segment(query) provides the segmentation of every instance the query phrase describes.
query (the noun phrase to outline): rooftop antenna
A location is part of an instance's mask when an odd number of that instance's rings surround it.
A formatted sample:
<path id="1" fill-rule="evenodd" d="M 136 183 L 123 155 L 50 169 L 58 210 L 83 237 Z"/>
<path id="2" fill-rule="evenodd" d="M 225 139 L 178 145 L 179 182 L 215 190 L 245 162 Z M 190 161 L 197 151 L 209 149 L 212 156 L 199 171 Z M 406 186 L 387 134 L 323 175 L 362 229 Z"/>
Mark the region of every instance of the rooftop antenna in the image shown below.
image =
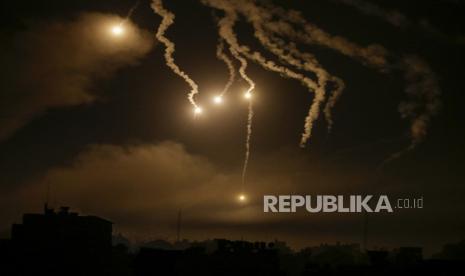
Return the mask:
<path id="1" fill-rule="evenodd" d="M 47 182 L 46 195 L 46 197 L 44 205 L 44 212 L 45 214 L 48 213 L 49 208 L 49 204 L 50 190 L 50 184 L 51 183 Z"/>
<path id="2" fill-rule="evenodd" d="M 181 218 L 182 213 L 180 212 L 182 211 L 181 208 L 178 212 L 177 221 L 177 242 L 180 242 L 181 236 L 181 222 L 182 216 Z"/>
<path id="3" fill-rule="evenodd" d="M 364 212 L 363 233 L 363 251 L 366 252 L 367 252 L 367 243 L 368 225 L 368 213 L 366 212 Z"/>

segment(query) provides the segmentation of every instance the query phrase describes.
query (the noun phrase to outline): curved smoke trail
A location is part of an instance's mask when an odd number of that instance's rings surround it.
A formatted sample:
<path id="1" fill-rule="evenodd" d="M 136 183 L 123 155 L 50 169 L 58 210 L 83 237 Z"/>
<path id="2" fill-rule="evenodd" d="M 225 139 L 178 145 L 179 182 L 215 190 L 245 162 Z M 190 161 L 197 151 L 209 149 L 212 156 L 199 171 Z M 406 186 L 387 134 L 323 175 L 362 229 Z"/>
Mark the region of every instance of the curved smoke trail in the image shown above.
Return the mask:
<path id="1" fill-rule="evenodd" d="M 252 99 L 249 99 L 248 109 L 247 124 L 246 128 L 247 132 L 246 134 L 245 153 L 242 172 L 242 186 L 244 186 L 246 181 L 246 177 L 247 171 L 250 155 L 250 144 L 252 132 L 253 108 L 252 103 Z M 233 56 L 239 61 L 241 65 L 239 69 L 239 73 L 242 78 L 248 83 L 249 87 L 245 93 L 251 93 L 255 88 L 255 84 L 253 80 L 246 74 L 246 69 L 248 65 L 247 60 L 238 53 L 234 47 L 230 47 L 230 51 Z"/>
<path id="2" fill-rule="evenodd" d="M 324 113 L 330 130 L 333 124 L 331 111 L 341 94 L 345 86 L 342 80 L 330 74 L 323 68 L 312 54 L 300 51 L 296 46 L 294 42 L 325 47 L 354 59 L 383 73 L 387 73 L 393 70 L 401 70 L 404 74 L 406 82 L 406 90 L 407 99 L 398 106 L 401 117 L 410 120 L 410 131 L 411 143 L 407 150 L 415 148 L 425 137 L 431 118 L 436 114 L 440 104 L 439 96 L 440 90 L 434 73 L 422 59 L 409 57 L 401 58 L 377 44 L 362 46 L 340 36 L 331 35 L 317 26 L 307 21 L 299 12 L 292 10 L 286 10 L 269 3 L 261 6 L 252 0 L 238 0 L 234 1 L 218 0 L 201 0 L 202 4 L 224 12 L 223 16 L 218 23 L 218 30 L 220 38 L 227 44 L 232 55 L 241 62 L 241 75 L 247 82 L 243 64 L 250 60 L 258 64 L 263 68 L 280 74 L 285 77 L 298 80 L 314 95 L 313 100 L 305 120 L 305 126 L 300 143 L 303 147 L 310 139 L 314 122 L 318 119 L 320 112 Z M 154 10 L 164 18 L 157 33 L 157 38 L 167 46 L 165 56 L 168 65 L 191 85 L 192 90 L 189 98 L 194 105 L 193 95 L 197 93 L 197 87 L 193 81 L 174 64 L 172 57 L 174 50 L 174 44 L 164 37 L 164 31 L 173 23 L 174 15 L 162 8 L 161 0 L 154 0 L 153 5 Z M 234 28 L 241 16 L 252 25 L 255 36 L 262 46 L 276 56 L 286 67 L 264 57 L 261 53 L 239 43 Z M 329 83 L 333 84 L 332 93 L 328 98 L 322 112 L 320 106 L 325 101 Z M 297 72 L 287 66 L 295 67 Z M 311 74 L 305 75 L 299 71 Z"/>
<path id="3" fill-rule="evenodd" d="M 127 14 L 124 18 L 119 25 L 120 26 L 124 26 L 131 18 L 134 12 L 138 7 L 140 3 L 140 0 L 138 0 L 129 10 Z"/>
<path id="4" fill-rule="evenodd" d="M 155 12 L 162 17 L 162 21 L 157 30 L 156 37 L 159 41 L 165 45 L 165 52 L 164 56 L 166 61 L 167 66 L 171 68 L 173 72 L 181 77 L 188 83 L 191 88 L 188 98 L 191 104 L 196 108 L 199 108 L 195 101 L 194 97 L 198 92 L 198 85 L 183 71 L 176 65 L 174 61 L 173 54 L 175 51 L 175 44 L 168 39 L 165 35 L 166 31 L 174 22 L 175 15 L 164 8 L 161 0 L 153 0 L 151 7 Z"/>
<path id="5" fill-rule="evenodd" d="M 331 130 L 333 123 L 331 111 L 341 94 L 344 87 L 343 81 L 336 77 L 331 75 L 321 66 L 316 58 L 312 54 L 299 51 L 293 43 L 287 43 L 282 39 L 278 37 L 264 28 L 264 22 L 273 18 L 272 14 L 261 8 L 251 2 L 243 3 L 239 6 L 247 16 L 246 17 L 252 24 L 254 28 L 254 34 L 262 46 L 279 58 L 282 61 L 298 69 L 312 73 L 316 76 L 318 84 L 318 88 L 314 91 L 316 95 L 305 119 L 305 126 L 300 145 L 304 147 L 310 137 L 314 121 L 317 120 L 320 112 L 319 109 L 320 104 L 325 100 L 326 86 L 329 81 L 337 83 L 337 88 L 330 97 L 325 107 L 324 112 L 328 125 L 328 131 Z"/>
<path id="6" fill-rule="evenodd" d="M 250 147 L 252 131 L 253 110 L 253 108 L 252 99 L 249 99 L 248 110 L 247 125 L 246 144 L 245 143 L 246 148 L 243 166 L 242 175 L 242 185 L 244 186 L 246 179 L 247 170 L 250 156 Z"/>
<path id="7" fill-rule="evenodd" d="M 138 7 L 140 3 L 140 0 L 137 0 L 135 4 L 131 7 L 126 17 L 126 19 L 129 19 L 132 15 L 134 12 Z"/>
<path id="8" fill-rule="evenodd" d="M 400 157 L 404 154 L 414 149 L 426 138 L 428 127 L 433 116 L 437 114 L 442 105 L 440 98 L 441 91 L 438 82 L 437 77 L 426 62 L 420 58 L 415 56 L 405 56 L 402 60 L 400 66 L 404 72 L 404 78 L 407 83 L 405 91 L 409 98 L 399 104 L 398 110 L 402 118 L 410 121 L 410 128 L 409 132 L 411 141 L 408 147 L 392 154 L 382 162 L 378 169 L 382 168 L 388 163 Z"/>
<path id="9" fill-rule="evenodd" d="M 223 61 L 226 65 L 228 69 L 229 75 L 229 76 L 228 80 L 223 89 L 220 95 L 221 96 L 222 96 L 227 92 L 234 81 L 235 77 L 235 71 L 234 66 L 232 61 L 224 52 L 224 44 L 222 40 L 218 42 L 216 54 L 217 58 Z"/>
<path id="10" fill-rule="evenodd" d="M 284 66 L 279 65 L 272 61 L 268 60 L 259 52 L 252 52 L 248 46 L 244 46 L 239 44 L 237 37 L 233 29 L 236 21 L 237 21 L 237 14 L 234 8 L 230 6 L 232 3 L 226 3 L 222 1 L 208 0 L 208 4 L 211 4 L 215 7 L 221 9 L 225 12 L 225 16 L 219 21 L 219 34 L 230 46 L 233 49 L 245 57 L 257 63 L 264 69 L 279 73 L 286 77 L 298 80 L 309 89 L 309 91 L 314 92 L 315 96 L 311 107 L 310 108 L 310 114 L 305 123 L 305 133 L 302 135 L 301 146 L 304 146 L 311 134 L 311 130 L 313 122 L 318 116 L 319 112 L 320 103 L 324 101 L 325 97 L 325 91 L 319 87 L 320 86 L 311 79 Z"/>
<path id="11" fill-rule="evenodd" d="M 399 111 L 402 118 L 409 119 L 411 124 L 410 131 L 411 143 L 406 149 L 392 155 L 388 160 L 389 161 L 399 157 L 405 152 L 415 148 L 426 136 L 428 126 L 432 118 L 438 111 L 441 105 L 440 98 L 440 90 L 436 76 L 425 61 L 417 57 L 404 57 L 398 62 L 390 62 L 394 55 L 381 46 L 375 44 L 363 47 L 341 37 L 330 35 L 316 26 L 306 21 L 299 12 L 293 11 L 286 11 L 279 7 L 268 5 L 269 10 L 274 16 L 280 18 L 276 21 L 271 21 L 262 25 L 271 32 L 308 44 L 318 44 L 329 48 L 360 61 L 366 65 L 373 67 L 382 72 L 388 72 L 394 69 L 402 71 L 406 82 L 406 92 L 408 99 L 399 105 Z M 335 95 L 336 100 L 344 84 L 339 82 Z M 291 24 L 297 24 L 303 31 L 296 30 Z M 329 107 L 332 103 L 332 99 L 328 100 Z"/>

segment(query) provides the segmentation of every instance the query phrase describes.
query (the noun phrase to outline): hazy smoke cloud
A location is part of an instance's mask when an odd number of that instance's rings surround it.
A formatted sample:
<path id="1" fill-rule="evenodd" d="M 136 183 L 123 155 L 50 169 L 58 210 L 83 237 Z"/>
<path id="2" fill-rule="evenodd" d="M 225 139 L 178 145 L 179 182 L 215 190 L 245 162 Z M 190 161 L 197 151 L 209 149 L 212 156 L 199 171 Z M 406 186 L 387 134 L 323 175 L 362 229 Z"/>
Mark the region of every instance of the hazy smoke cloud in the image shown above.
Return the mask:
<path id="1" fill-rule="evenodd" d="M 96 79 L 107 78 L 121 67 L 134 64 L 152 48 L 152 39 L 149 33 L 138 28 L 129 21 L 124 23 L 124 33 L 120 36 L 115 36 L 110 32 L 113 25 L 121 23 L 124 19 L 113 15 L 94 13 L 86 13 L 69 22 L 50 22 L 37 24 L 11 38 L 5 39 L 9 42 L 2 44 L 0 54 L 5 66 L 9 66 L 1 76 L 0 113 L 0 140 L 6 138 L 37 115 L 49 108 L 69 106 L 90 103 L 99 95 L 93 88 L 93 84 Z"/>
<path id="2" fill-rule="evenodd" d="M 304 18 L 299 11 L 291 10 L 286 10 L 278 6 L 268 5 L 267 7 L 274 15 L 279 16 L 280 20 L 271 21 L 264 25 L 270 31 L 306 44 L 314 44 L 324 46 L 350 57 L 358 60 L 369 66 L 382 70 L 388 70 L 389 64 L 388 58 L 390 53 L 382 46 L 378 44 L 372 44 L 365 46 L 360 45 L 345 38 L 340 36 L 333 35 L 320 28 L 316 25 L 309 22 Z"/>
<path id="3" fill-rule="evenodd" d="M 85 214 L 94 214 L 109 219 L 115 223 L 114 229 L 132 238 L 149 239 L 157 238 L 174 239 L 176 235 L 176 218 L 178 211 L 182 208 L 183 220 L 182 236 L 191 239 L 222 238 L 272 240 L 276 238 L 285 240 L 296 246 L 341 240 L 360 242 L 364 223 L 363 214 L 308 214 L 304 213 L 286 214 L 263 214 L 263 194 L 359 194 L 361 190 L 368 194 L 386 193 L 395 198 L 395 194 L 406 197 L 419 193 L 426 198 L 434 198 L 437 192 L 433 185 L 437 179 L 427 173 L 414 180 L 392 175 L 379 187 L 373 186 L 374 173 L 372 167 L 351 162 L 337 164 L 325 162 L 316 156 L 314 160 L 302 151 L 282 149 L 269 154 L 256 154 L 254 171 L 249 173 L 247 186 L 244 192 L 250 200 L 245 204 L 238 203 L 237 196 L 241 191 L 238 184 L 241 180 L 240 172 L 232 173 L 218 167 L 204 157 L 190 153 L 181 145 L 171 141 L 157 144 L 144 144 L 131 146 L 95 145 L 82 152 L 70 166 L 50 168 L 43 178 L 34 178 L 13 190 L 6 191 L 0 189 L 0 217 L 4 223 L 0 227 L 0 233 L 14 221 L 19 222 L 23 212 L 39 212 L 44 201 L 48 184 L 51 192 L 50 204 L 56 207 L 64 205 Z M 423 239 L 430 241 L 432 235 L 440 239 L 434 226 L 444 213 L 430 213 L 420 217 L 417 212 L 399 212 L 395 215 L 383 216 L 376 223 L 374 219 L 370 222 L 371 229 L 376 229 L 379 238 L 372 236 L 372 244 L 383 244 L 396 233 L 396 242 L 410 244 L 413 236 L 419 241 Z M 456 233 L 448 228 L 442 237 L 452 238 L 446 233 Z M 440 203 L 431 202 L 431 208 L 441 208 Z M 403 224 L 401 232 L 393 226 Z M 420 161 L 426 166 L 430 164 L 428 160 Z"/>
<path id="4" fill-rule="evenodd" d="M 427 133 L 427 128 L 432 117 L 437 114 L 441 106 L 440 95 L 441 93 L 436 76 L 427 63 L 423 60 L 415 56 L 408 56 L 403 59 L 404 77 L 407 83 L 406 92 L 409 99 L 399 104 L 399 111 L 402 117 L 411 120 L 411 126 L 410 133 L 412 140 L 412 146 L 414 146 L 421 142 L 425 137 Z"/>
<path id="5" fill-rule="evenodd" d="M 322 177 L 320 164 L 318 171 L 308 170 L 314 165 L 294 152 L 279 152 L 269 155 L 256 157 L 258 164 L 256 169 L 261 177 L 251 173 L 248 178 L 249 185 L 243 191 L 239 186 L 241 179 L 240 172 L 232 173 L 219 169 L 206 158 L 189 153 L 181 144 L 169 141 L 156 144 L 145 144 L 134 146 L 93 145 L 79 155 L 70 166 L 51 168 L 42 178 L 31 180 L 8 194 L 0 193 L 0 216 L 11 215 L 11 208 L 15 208 L 15 215 L 25 212 L 38 212 L 46 197 L 47 185 L 51 188 L 50 204 L 54 206 L 71 206 L 82 213 L 99 215 L 116 222 L 115 228 L 131 235 L 142 237 L 160 234 L 164 237 L 173 237 L 177 211 L 183 209 L 183 219 L 191 237 L 200 237 L 192 232 L 199 224 L 204 236 L 205 230 L 216 225 L 223 230 L 245 222 L 251 224 L 282 222 L 286 215 L 264 216 L 262 210 L 262 195 L 271 193 L 306 192 L 319 190 L 343 192 L 337 179 L 339 175 L 332 173 Z M 249 199 L 247 205 L 241 205 L 237 200 L 238 193 L 245 193 Z M 322 181 L 308 186 L 308 174 Z M 361 173 L 346 179 L 356 178 L 358 183 L 363 183 Z M 222 236 L 221 231 L 212 229 L 208 234 Z M 298 171 L 306 173 L 300 177 L 295 177 Z M 236 231 L 227 231 L 225 235 L 234 235 Z"/>
<path id="6" fill-rule="evenodd" d="M 387 9 L 367 1 L 357 0 L 333 0 L 350 6 L 367 15 L 377 17 L 393 26 L 397 28 L 408 30 L 412 30 L 416 32 L 421 32 L 432 38 L 455 43 L 463 44 L 463 37 L 459 36 L 452 36 L 442 31 L 425 19 L 414 20 L 399 11 L 391 9 Z"/>
<path id="7" fill-rule="evenodd" d="M 165 142 L 155 145 L 148 144 L 133 146 L 93 145 L 79 155 L 70 167 L 56 168 L 50 169 L 42 179 L 36 179 L 15 191 L 15 203 L 9 200 L 10 196 L 0 198 L 2 209 L 14 205 L 25 211 L 38 211 L 44 199 L 48 184 L 51 191 L 50 204 L 55 206 L 62 205 L 72 206 L 85 213 L 95 213 L 115 221 L 118 229 L 127 231 L 147 234 L 149 232 L 157 233 L 161 232 L 165 233 L 177 211 L 182 208 L 185 220 L 206 221 L 227 221 L 232 224 L 244 209 L 237 205 L 236 198 L 240 191 L 237 184 L 240 183 L 240 174 L 233 175 L 222 173 L 205 158 L 188 153 L 181 144 L 171 142 Z M 156 229 L 145 230 L 139 225 L 157 225 Z"/>
<path id="8" fill-rule="evenodd" d="M 406 25 L 410 25 L 411 23 L 406 16 L 399 12 L 394 10 L 386 10 L 372 3 L 364 1 L 356 0 L 336 0 L 339 2 L 351 6 L 368 15 L 375 16 L 383 19 L 389 23 L 397 27 L 406 27 Z"/>

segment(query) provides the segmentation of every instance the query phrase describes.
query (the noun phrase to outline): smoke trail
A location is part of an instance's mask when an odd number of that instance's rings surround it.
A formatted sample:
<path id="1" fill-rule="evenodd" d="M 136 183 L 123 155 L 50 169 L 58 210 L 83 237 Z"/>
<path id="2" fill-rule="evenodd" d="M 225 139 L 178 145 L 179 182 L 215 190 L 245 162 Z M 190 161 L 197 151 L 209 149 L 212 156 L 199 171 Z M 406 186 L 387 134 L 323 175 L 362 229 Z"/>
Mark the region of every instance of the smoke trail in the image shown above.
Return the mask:
<path id="1" fill-rule="evenodd" d="M 188 83 L 191 88 L 188 98 L 191 104 L 196 108 L 198 107 L 193 97 L 198 93 L 198 85 L 184 72 L 176 65 L 174 61 L 173 54 L 175 50 L 175 44 L 168 39 L 165 35 L 166 31 L 174 22 L 175 15 L 167 10 L 163 8 L 162 0 L 153 0 L 151 7 L 158 15 L 162 17 L 162 21 L 158 28 L 156 35 L 156 38 L 165 45 L 165 52 L 164 56 L 166 61 L 167 66 L 171 68 L 173 72 L 181 77 Z"/>
<path id="2" fill-rule="evenodd" d="M 406 57 L 401 60 L 401 66 L 398 66 L 387 60 L 394 56 L 381 46 L 377 45 L 371 45 L 367 47 L 362 47 L 343 38 L 331 36 L 316 26 L 307 22 L 297 11 L 285 11 L 278 7 L 271 6 L 271 10 L 282 19 L 274 23 L 269 21 L 265 26 L 272 31 L 288 37 L 296 39 L 309 44 L 318 44 L 326 46 L 346 55 L 362 61 L 363 63 L 374 67 L 382 72 L 386 72 L 395 69 L 400 69 L 404 74 L 407 85 L 406 92 L 408 99 L 400 104 L 399 109 L 402 118 L 408 118 L 411 123 L 410 131 L 411 145 L 405 150 L 395 154 L 391 157 L 396 158 L 402 155 L 402 153 L 410 150 L 414 148 L 423 140 L 426 135 L 428 126 L 431 119 L 437 112 L 440 106 L 440 91 L 435 73 L 429 68 L 427 63 L 416 57 Z M 286 20 L 301 26 L 305 32 L 296 31 Z M 339 93 L 335 93 L 337 99 Z M 332 102 L 330 98 L 328 105 Z"/>
<path id="3" fill-rule="evenodd" d="M 246 127 L 247 131 L 246 136 L 245 151 L 245 155 L 243 164 L 242 175 L 242 186 L 246 185 L 245 184 L 247 171 L 250 155 L 250 144 L 252 132 L 252 126 L 253 112 L 252 99 L 249 99 L 248 110 L 247 125 Z M 233 56 L 239 61 L 241 65 L 239 69 L 240 76 L 249 84 L 249 88 L 247 89 L 246 94 L 251 92 L 255 89 L 255 84 L 251 78 L 246 74 L 246 69 L 248 65 L 247 60 L 240 55 L 233 47 L 230 47 L 230 51 Z"/>
<path id="4" fill-rule="evenodd" d="M 297 11 L 291 10 L 287 11 L 279 7 L 272 5 L 268 5 L 267 7 L 270 12 L 279 18 L 279 20 L 267 22 L 264 26 L 266 28 L 270 31 L 295 40 L 308 44 L 318 44 L 327 47 L 345 55 L 354 58 L 363 62 L 364 64 L 372 66 L 382 71 L 387 71 L 389 68 L 387 59 L 388 57 L 388 51 L 382 46 L 375 44 L 363 47 L 344 38 L 339 36 L 333 36 L 321 29 L 317 26 L 306 21 L 304 17 Z M 298 25 L 303 31 L 297 30 L 291 25 L 293 24 Z"/>
<path id="5" fill-rule="evenodd" d="M 312 132 L 313 122 L 317 119 L 319 115 L 320 105 L 325 99 L 325 93 L 324 86 L 320 86 L 311 79 L 286 67 L 278 65 L 275 63 L 266 59 L 258 52 L 249 53 L 248 48 L 243 47 L 245 48 L 241 48 L 242 52 L 246 57 L 254 61 L 260 65 L 265 69 L 275 72 L 279 73 L 286 77 L 298 80 L 304 85 L 308 88 L 308 90 L 314 93 L 314 98 L 309 110 L 307 117 L 305 118 L 304 131 L 301 138 L 300 145 L 302 147 L 304 147 L 310 137 Z"/>
<path id="6" fill-rule="evenodd" d="M 300 145 L 304 147 L 311 134 L 313 123 L 318 117 L 320 104 L 324 101 L 326 92 L 325 89 L 329 74 L 315 63 L 310 62 L 310 60 L 304 63 L 294 57 L 290 54 L 286 54 L 284 47 L 280 47 L 278 43 L 274 43 L 257 22 L 254 23 L 255 35 L 262 45 L 268 50 L 285 62 L 299 69 L 308 71 L 314 73 L 318 79 L 318 84 L 313 83 L 315 96 L 312 104 L 309 109 L 308 114 L 305 119 L 305 126 Z M 278 40 L 278 37 L 273 40 Z"/>
<path id="7" fill-rule="evenodd" d="M 329 98 L 328 99 L 326 104 L 324 110 L 325 117 L 328 124 L 328 132 L 331 132 L 332 128 L 334 124 L 332 116 L 332 110 L 341 96 L 343 91 L 345 87 L 345 83 L 340 79 L 336 77 L 332 77 L 331 80 L 335 83 L 336 87 Z"/>
<path id="8" fill-rule="evenodd" d="M 409 100 L 400 103 L 399 108 L 402 118 L 409 119 L 411 122 L 410 135 L 412 139 L 411 147 L 414 147 L 423 141 L 427 133 L 427 127 L 432 117 L 439 111 L 441 104 L 439 97 L 440 97 L 440 90 L 436 76 L 426 62 L 415 56 L 407 56 L 402 60 L 405 73 L 404 72 L 404 77 L 408 84 L 405 90 Z"/>
<path id="9" fill-rule="evenodd" d="M 407 83 L 405 91 L 409 99 L 400 103 L 398 108 L 402 118 L 410 120 L 410 130 L 409 132 L 411 140 L 410 145 L 405 149 L 390 155 L 387 159 L 383 161 L 379 168 L 380 169 L 390 162 L 400 157 L 404 154 L 416 148 L 426 137 L 429 124 L 433 116 L 436 115 L 441 107 L 440 95 L 441 93 L 436 76 L 426 62 L 415 56 L 405 56 L 402 61 L 402 65 L 404 72 L 404 77 Z"/>
<path id="10" fill-rule="evenodd" d="M 251 78 L 249 77 L 248 76 L 245 71 L 248 65 L 247 60 L 240 55 L 235 48 L 231 47 L 230 46 L 230 51 L 233 56 L 239 61 L 241 65 L 239 69 L 240 76 L 248 83 L 249 87 L 246 92 L 247 93 L 248 93 L 252 92 L 255 87 L 255 84 Z"/>
<path id="11" fill-rule="evenodd" d="M 318 91 L 315 95 L 314 100 L 310 108 L 311 111 L 305 123 L 305 130 L 301 139 L 301 146 L 304 146 L 308 139 L 310 138 L 313 121 L 318 117 L 320 104 L 325 98 L 324 89 L 320 89 L 318 85 L 314 81 L 309 78 L 286 67 L 278 65 L 272 61 L 270 61 L 265 58 L 258 52 L 252 52 L 249 47 L 238 44 L 236 33 L 232 30 L 234 25 L 237 20 L 237 15 L 234 8 L 228 3 L 220 1 L 210 0 L 205 0 L 204 2 L 217 8 L 221 9 L 225 12 L 225 16 L 218 22 L 220 36 L 229 44 L 231 49 L 233 49 L 245 57 L 257 63 L 265 69 L 279 73 L 286 77 L 298 80 L 302 83 L 312 92 Z"/>
<path id="12" fill-rule="evenodd" d="M 404 75 L 407 85 L 405 89 L 408 99 L 400 103 L 398 107 L 399 112 L 402 118 L 410 121 L 410 127 L 409 134 L 411 141 L 408 147 L 391 155 L 382 162 L 378 169 L 382 168 L 387 164 L 414 149 L 425 139 L 431 119 L 436 115 L 441 107 L 440 95 L 441 91 L 438 84 L 437 77 L 426 62 L 420 58 L 415 56 L 405 56 L 402 60 L 401 66 L 404 71 Z"/>
<path id="13" fill-rule="evenodd" d="M 406 93 L 408 98 L 398 106 L 402 117 L 407 119 L 411 122 L 410 130 L 411 144 L 407 150 L 412 149 L 423 140 L 432 117 L 436 114 L 440 104 L 439 97 L 440 93 L 434 73 L 424 61 L 411 57 L 401 59 L 378 44 L 371 44 L 367 46 L 361 46 L 342 37 L 329 34 L 315 25 L 308 22 L 298 11 L 286 10 L 269 3 L 262 8 L 253 1 L 238 0 L 233 2 L 222 0 L 201 0 L 204 4 L 223 11 L 226 15 L 218 22 L 220 36 L 228 43 L 230 47 L 246 58 L 255 62 L 266 69 L 280 74 L 286 77 L 296 79 L 303 83 L 315 96 L 305 121 L 305 130 L 301 140 L 301 145 L 305 144 L 310 137 L 313 124 L 320 112 L 320 103 L 324 101 L 328 82 L 332 82 L 334 86 L 334 91 L 327 101 L 323 111 L 328 122 L 328 128 L 331 129 L 333 123 L 331 111 L 346 85 L 340 78 L 332 76 L 321 67 L 313 55 L 299 51 L 293 43 L 287 43 L 284 38 L 310 45 L 320 45 L 352 58 L 385 74 L 393 70 L 402 70 L 407 84 Z M 239 15 L 244 16 L 253 26 L 255 36 L 264 47 L 284 62 L 300 70 L 311 72 L 316 78 L 316 82 L 309 78 L 284 66 L 279 65 L 263 57 L 261 53 L 251 50 L 248 46 L 240 45 L 233 29 Z"/>
<path id="14" fill-rule="evenodd" d="M 219 42 L 218 42 L 216 55 L 218 59 L 222 60 L 226 65 L 228 69 L 229 73 L 229 78 L 222 91 L 220 95 L 221 96 L 222 96 L 227 92 L 234 81 L 235 77 L 235 71 L 234 66 L 232 61 L 224 52 L 224 44 L 221 38 Z"/>
<path id="15" fill-rule="evenodd" d="M 244 186 L 246 179 L 247 170 L 250 156 L 250 145 L 252 132 L 252 128 L 253 112 L 252 99 L 249 99 L 248 110 L 247 124 L 246 145 L 245 157 L 244 160 L 242 174 L 242 185 Z"/>
<path id="16" fill-rule="evenodd" d="M 220 28 L 220 34 L 221 42 L 226 41 L 229 46 L 229 50 L 233 57 L 240 62 L 239 73 L 242 79 L 243 79 L 248 83 L 249 87 L 245 93 L 246 95 L 252 92 L 255 88 L 255 82 L 247 75 L 246 70 L 248 64 L 246 59 L 239 53 L 237 40 L 235 36 L 227 36 L 225 32 L 221 32 L 221 27 Z M 242 187 L 243 189 L 246 182 L 247 171 L 250 155 L 250 144 L 252 132 L 253 108 L 252 102 L 252 98 L 249 99 L 248 110 L 247 123 L 246 130 L 247 128 L 245 147 L 245 153 L 242 171 Z M 235 15 L 231 14 L 224 17 L 218 21 L 218 26 L 232 26 L 235 20 Z M 229 59 L 226 59 L 225 62 L 227 64 L 230 71 L 230 80 L 233 79 L 234 74 L 231 74 L 234 70 L 232 63 Z M 223 46 L 217 48 L 217 57 L 222 52 Z M 226 58 L 228 57 L 224 55 Z"/>
<path id="17" fill-rule="evenodd" d="M 121 22 L 119 25 L 121 27 L 122 27 L 130 20 L 132 15 L 139 5 L 140 4 L 140 0 L 138 0 L 129 10 L 126 16 Z"/>
<path id="18" fill-rule="evenodd" d="M 342 3 L 346 5 L 351 6 L 357 9 L 361 12 L 365 14 L 381 18 L 386 21 L 390 24 L 397 27 L 406 27 L 406 25 L 410 25 L 411 23 L 406 17 L 406 16 L 397 11 L 393 10 L 385 10 L 375 4 L 358 0 L 333 0 L 333 1 Z"/>
<path id="19" fill-rule="evenodd" d="M 327 82 L 330 81 L 334 83 L 336 87 L 328 99 L 326 104 L 324 108 L 324 112 L 325 118 L 328 124 L 328 132 L 330 132 L 334 123 L 332 117 L 332 110 L 335 105 L 342 94 L 345 87 L 344 82 L 339 78 L 331 75 L 323 69 L 316 59 L 312 54 L 304 52 L 299 51 L 293 43 L 287 43 L 283 40 L 270 34 L 270 38 L 288 52 L 289 58 L 283 58 L 287 63 L 299 69 L 314 73 L 318 78 L 318 82 L 321 88 L 322 89 L 326 89 Z M 296 62 L 292 56 L 301 60 L 304 63 L 302 64 L 297 60 Z M 308 115 L 305 121 L 311 119 Z M 284 53 L 280 56 L 288 57 Z M 309 110 L 310 115 L 311 110 Z"/>
<path id="20" fill-rule="evenodd" d="M 140 0 L 137 0 L 135 4 L 131 7 L 126 17 L 126 20 L 130 19 L 130 18 L 134 12 L 138 7 L 140 3 Z"/>
<path id="21" fill-rule="evenodd" d="M 302 135 L 300 144 L 303 148 L 311 136 L 314 121 L 318 119 L 320 111 L 320 104 L 325 101 L 326 90 L 326 85 L 329 80 L 340 80 L 332 76 L 323 69 L 315 58 L 311 54 L 304 55 L 295 48 L 288 45 L 263 27 L 273 15 L 265 10 L 260 8 L 250 1 L 241 1 L 235 2 L 236 6 L 232 3 L 226 3 L 225 1 L 211 0 L 204 0 L 203 2 L 216 8 L 221 9 L 225 12 L 225 17 L 219 21 L 220 34 L 231 47 L 235 49 L 244 56 L 260 65 L 265 69 L 280 73 L 283 76 L 299 80 L 315 95 L 307 116 L 305 117 L 304 131 Z M 237 20 L 237 11 L 241 12 L 253 24 L 255 36 L 264 47 L 271 52 L 281 60 L 300 70 L 304 70 L 313 74 L 317 77 L 318 83 L 309 78 L 286 67 L 277 65 L 273 62 L 266 59 L 258 52 L 251 52 L 249 47 L 240 45 L 237 41 L 237 37 L 233 30 L 234 25 Z M 343 85 L 338 85 L 342 88 L 331 98 L 331 104 L 326 107 L 327 112 L 325 113 L 330 129 L 332 125 L 330 109 L 334 105 L 342 90 Z M 305 59 L 294 57 L 292 53 L 303 55 Z"/>

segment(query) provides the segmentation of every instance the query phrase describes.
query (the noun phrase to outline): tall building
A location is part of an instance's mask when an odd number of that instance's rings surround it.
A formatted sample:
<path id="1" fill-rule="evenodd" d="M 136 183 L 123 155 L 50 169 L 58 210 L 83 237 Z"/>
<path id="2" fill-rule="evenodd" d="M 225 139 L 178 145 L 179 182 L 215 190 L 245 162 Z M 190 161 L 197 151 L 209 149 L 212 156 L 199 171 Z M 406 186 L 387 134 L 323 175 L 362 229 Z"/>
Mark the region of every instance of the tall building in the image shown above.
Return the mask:
<path id="1" fill-rule="evenodd" d="M 13 243 L 24 246 L 40 249 L 66 249 L 78 250 L 82 249 L 96 251 L 108 250 L 111 246 L 112 232 L 112 222 L 96 216 L 81 216 L 74 212 L 70 212 L 68 207 L 61 207 L 57 212 L 45 206 L 43 214 L 23 214 L 22 224 L 13 224 L 12 229 L 12 239 Z"/>
<path id="2" fill-rule="evenodd" d="M 45 272 L 49 275 L 91 275 L 104 273 L 111 259 L 112 247 L 112 222 L 96 216 L 81 216 L 74 212 L 70 212 L 68 207 L 62 207 L 56 211 L 45 206 L 43 214 L 23 214 L 22 224 L 13 224 L 12 228 L 11 241 L 14 250 L 13 254 L 15 262 L 13 270 L 23 273 L 20 275 L 41 275 Z"/>

